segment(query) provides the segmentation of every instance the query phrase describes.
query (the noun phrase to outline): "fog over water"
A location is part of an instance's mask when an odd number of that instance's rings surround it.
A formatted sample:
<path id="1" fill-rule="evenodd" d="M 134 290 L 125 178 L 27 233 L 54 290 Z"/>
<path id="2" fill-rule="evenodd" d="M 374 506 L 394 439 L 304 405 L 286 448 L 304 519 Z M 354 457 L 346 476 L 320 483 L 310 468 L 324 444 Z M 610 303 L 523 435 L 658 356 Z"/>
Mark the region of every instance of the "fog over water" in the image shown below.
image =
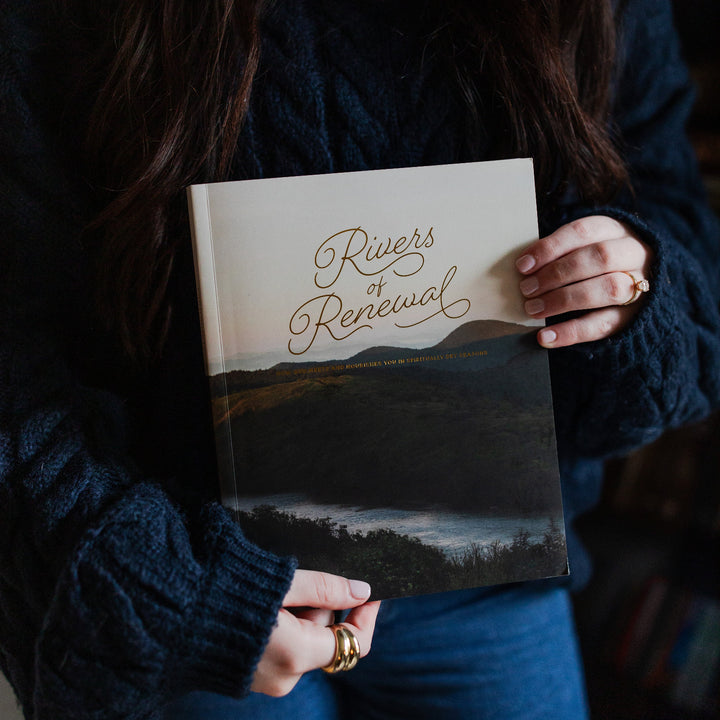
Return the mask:
<path id="1" fill-rule="evenodd" d="M 488 545 L 497 540 L 503 544 L 510 544 L 518 531 L 527 531 L 531 543 L 541 542 L 550 524 L 550 517 L 532 517 L 480 516 L 448 511 L 409 510 L 390 508 L 366 508 L 336 504 L 315 503 L 301 494 L 279 494 L 261 497 L 239 498 L 235 506 L 239 510 L 248 512 L 259 505 L 270 505 L 301 518 L 329 518 L 338 525 L 347 527 L 348 532 L 366 532 L 386 528 L 400 534 L 416 537 L 425 544 L 438 547 L 450 556 L 460 553 L 473 543 L 479 546 Z"/>

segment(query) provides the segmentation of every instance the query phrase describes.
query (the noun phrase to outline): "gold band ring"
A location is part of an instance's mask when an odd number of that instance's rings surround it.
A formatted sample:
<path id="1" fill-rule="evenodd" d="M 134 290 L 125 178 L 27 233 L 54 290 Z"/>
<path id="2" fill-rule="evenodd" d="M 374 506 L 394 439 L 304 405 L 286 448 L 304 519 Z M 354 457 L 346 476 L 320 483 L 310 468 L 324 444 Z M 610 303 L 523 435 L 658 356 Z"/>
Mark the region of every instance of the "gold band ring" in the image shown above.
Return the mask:
<path id="1" fill-rule="evenodd" d="M 631 272 L 627 271 L 621 271 L 630 277 L 633 283 L 633 294 L 630 299 L 622 305 L 628 305 L 636 301 L 642 293 L 648 292 L 650 289 L 650 285 L 648 280 L 643 278 L 638 280 Z"/>
<path id="2" fill-rule="evenodd" d="M 332 673 L 343 671 L 348 671 L 355 667 L 360 657 L 360 648 L 359 643 L 355 635 L 343 625 L 336 624 L 329 627 L 334 632 L 336 645 L 334 658 L 330 664 L 322 668 L 325 672 Z"/>

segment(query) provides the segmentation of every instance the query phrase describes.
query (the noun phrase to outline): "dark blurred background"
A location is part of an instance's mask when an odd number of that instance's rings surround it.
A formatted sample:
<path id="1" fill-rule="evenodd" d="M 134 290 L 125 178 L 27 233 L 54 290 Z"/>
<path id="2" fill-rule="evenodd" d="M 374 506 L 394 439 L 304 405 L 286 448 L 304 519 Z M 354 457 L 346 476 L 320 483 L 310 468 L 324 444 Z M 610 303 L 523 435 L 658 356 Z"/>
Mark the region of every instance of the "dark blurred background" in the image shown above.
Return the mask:
<path id="1" fill-rule="evenodd" d="M 607 463 L 604 498 L 599 508 L 581 522 L 579 530 L 594 557 L 596 573 L 589 587 L 576 598 L 575 607 L 586 669 L 593 720 L 720 720 L 720 413 L 703 422 L 664 434 L 658 441 L 624 459 Z M 676 23 L 697 90 L 697 103 L 688 129 L 696 151 L 711 203 L 720 213 L 720 0 L 674 0 Z"/>
<path id="2" fill-rule="evenodd" d="M 708 186 L 714 205 L 717 211 L 720 175 L 720 0 L 674 0 L 676 24 L 683 42 L 685 57 L 689 64 L 698 92 L 694 115 L 689 128 Z"/>

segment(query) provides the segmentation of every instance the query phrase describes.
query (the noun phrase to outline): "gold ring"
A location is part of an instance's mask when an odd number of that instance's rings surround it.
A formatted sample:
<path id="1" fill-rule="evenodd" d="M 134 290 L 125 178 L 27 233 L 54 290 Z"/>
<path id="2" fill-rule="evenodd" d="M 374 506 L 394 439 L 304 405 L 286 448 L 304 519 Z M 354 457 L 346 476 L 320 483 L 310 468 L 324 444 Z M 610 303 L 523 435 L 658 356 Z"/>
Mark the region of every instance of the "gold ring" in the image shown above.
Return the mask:
<path id="1" fill-rule="evenodd" d="M 650 289 L 650 285 L 648 280 L 643 278 L 639 280 L 629 271 L 620 271 L 622 272 L 630 277 L 633 282 L 633 294 L 630 299 L 622 305 L 628 305 L 636 301 L 642 293 L 648 292 Z"/>
<path id="2" fill-rule="evenodd" d="M 343 671 L 349 671 L 355 667 L 360 657 L 360 648 L 359 643 L 355 635 L 343 625 L 336 624 L 329 627 L 334 633 L 336 645 L 334 658 L 328 665 L 322 668 L 325 672 L 332 673 Z"/>

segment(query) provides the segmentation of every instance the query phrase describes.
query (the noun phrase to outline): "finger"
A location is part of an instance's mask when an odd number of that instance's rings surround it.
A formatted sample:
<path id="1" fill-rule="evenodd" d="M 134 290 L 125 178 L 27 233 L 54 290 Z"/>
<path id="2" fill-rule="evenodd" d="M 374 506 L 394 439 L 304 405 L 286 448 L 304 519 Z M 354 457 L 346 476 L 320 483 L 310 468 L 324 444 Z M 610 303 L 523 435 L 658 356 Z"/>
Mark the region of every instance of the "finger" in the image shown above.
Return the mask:
<path id="1" fill-rule="evenodd" d="M 290 692 L 302 675 L 315 667 L 308 657 L 304 644 L 307 631 L 303 626 L 304 621 L 298 619 L 286 610 L 281 610 L 278 616 L 277 624 L 274 628 L 253 676 L 251 690 L 277 697 L 283 696 Z"/>
<path id="2" fill-rule="evenodd" d="M 549 263 L 521 281 L 520 290 L 527 297 L 533 297 L 563 286 L 596 276 L 614 272 L 623 271 L 628 268 L 642 267 L 646 258 L 646 253 L 642 244 L 632 238 L 625 237 L 621 239 L 606 240 L 579 248 Z"/>
<path id="3" fill-rule="evenodd" d="M 534 318 L 545 318 L 574 311 L 596 309 L 610 306 L 621 305 L 630 300 L 635 294 L 635 284 L 631 276 L 625 272 L 613 272 L 569 285 L 525 301 L 525 311 Z"/>
<path id="4" fill-rule="evenodd" d="M 297 570 L 290 588 L 283 602 L 283 607 L 309 607 L 336 610 L 351 608 L 363 603 L 369 598 L 371 590 L 367 583 L 357 580 L 350 580 L 333 574 L 304 570 Z"/>
<path id="5" fill-rule="evenodd" d="M 605 216 L 591 216 L 576 220 L 559 228 L 554 232 L 530 245 L 516 261 L 516 267 L 523 274 L 528 274 L 536 272 L 549 263 L 579 248 L 599 242 L 622 238 L 628 235 L 628 231 L 624 225 L 615 219 Z"/>
<path id="6" fill-rule="evenodd" d="M 360 657 L 364 657 L 370 652 L 377 614 L 380 606 L 379 601 L 365 604 L 349 613 L 346 621 L 340 624 L 351 632 L 357 640 L 360 652 Z M 332 628 L 328 628 L 331 639 L 329 646 L 329 653 L 326 653 L 327 659 L 320 667 L 325 667 L 331 664 L 337 653 L 336 640 L 335 634 Z"/>
<path id="7" fill-rule="evenodd" d="M 334 610 L 313 608 L 303 608 L 297 609 L 293 608 L 291 611 L 294 616 L 300 619 L 308 621 L 321 626 L 329 626 L 334 622 L 335 616 Z"/>
<path id="8" fill-rule="evenodd" d="M 327 666 L 332 662 L 336 651 L 336 642 L 334 633 L 330 628 L 299 617 L 283 608 L 278 615 L 278 622 L 271 635 L 267 646 L 254 675 L 251 690 L 275 696 L 281 696 L 289 693 L 303 674 L 312 670 Z M 370 650 L 376 618 L 380 603 L 372 602 L 355 609 L 348 614 L 348 621 L 345 625 L 357 637 L 362 657 Z"/>
<path id="9" fill-rule="evenodd" d="M 303 665 L 296 670 L 303 672 L 327 666 L 331 664 L 336 653 L 336 640 L 334 630 L 329 626 L 322 626 L 299 619 L 299 630 L 302 635 L 295 641 L 299 643 L 296 647 L 303 647 Z M 354 610 L 342 624 L 357 638 L 360 649 L 360 656 L 364 657 L 370 651 L 379 603 L 374 601 Z"/>
<path id="10" fill-rule="evenodd" d="M 379 609 L 382 604 L 378 601 L 363 604 L 352 610 L 348 615 L 344 623 L 357 637 L 360 645 L 361 657 L 363 657 L 371 650 L 372 638 Z"/>
<path id="11" fill-rule="evenodd" d="M 547 348 L 560 348 L 586 342 L 591 342 L 609 337 L 626 326 L 637 310 L 634 306 L 605 308 L 587 313 L 581 317 L 558 323 L 540 330 L 537 335 L 539 344 Z"/>

